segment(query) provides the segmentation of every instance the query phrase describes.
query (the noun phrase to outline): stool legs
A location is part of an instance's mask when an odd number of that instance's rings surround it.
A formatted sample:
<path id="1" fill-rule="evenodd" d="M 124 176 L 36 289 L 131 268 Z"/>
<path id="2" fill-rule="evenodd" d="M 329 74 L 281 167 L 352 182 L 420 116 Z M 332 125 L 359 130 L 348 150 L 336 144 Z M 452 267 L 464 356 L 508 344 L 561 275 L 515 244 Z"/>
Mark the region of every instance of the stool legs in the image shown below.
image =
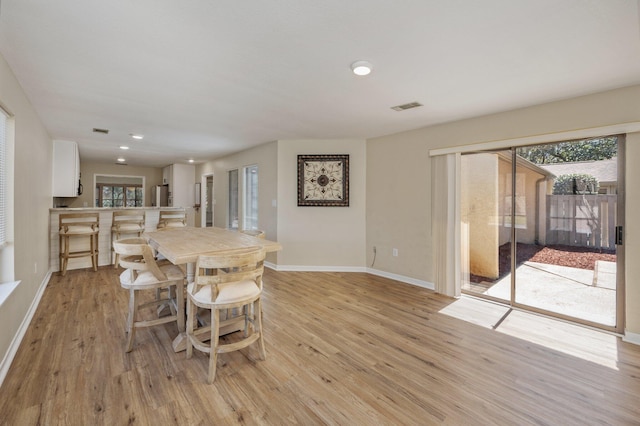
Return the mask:
<path id="1" fill-rule="evenodd" d="M 89 250 L 80 252 L 70 252 L 70 237 L 74 236 L 77 237 L 82 237 L 87 235 L 59 235 L 59 269 L 62 276 L 65 276 L 68 265 L 69 258 L 74 257 L 91 256 L 92 267 L 94 271 L 98 271 L 98 259 L 99 253 L 98 246 L 99 242 L 98 237 L 98 233 L 88 235 L 89 239 Z"/>

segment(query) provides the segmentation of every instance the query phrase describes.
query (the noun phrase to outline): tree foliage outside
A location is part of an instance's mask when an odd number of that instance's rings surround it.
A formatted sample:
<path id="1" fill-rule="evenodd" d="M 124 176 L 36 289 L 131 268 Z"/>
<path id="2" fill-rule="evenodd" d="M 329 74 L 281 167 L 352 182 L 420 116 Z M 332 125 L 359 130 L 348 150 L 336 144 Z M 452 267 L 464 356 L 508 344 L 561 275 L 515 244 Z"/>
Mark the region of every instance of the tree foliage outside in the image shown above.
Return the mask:
<path id="1" fill-rule="evenodd" d="M 617 137 L 613 136 L 599 138 L 576 141 L 570 141 L 550 144 L 522 147 L 516 149 L 516 154 L 536 164 L 547 164 L 571 162 L 601 160 L 609 159 L 617 155 Z"/>
<path id="2" fill-rule="evenodd" d="M 598 194 L 599 184 L 596 178 L 592 175 L 581 173 L 574 174 L 567 174 L 558 176 L 554 181 L 553 190 L 553 195 L 587 195 Z"/>

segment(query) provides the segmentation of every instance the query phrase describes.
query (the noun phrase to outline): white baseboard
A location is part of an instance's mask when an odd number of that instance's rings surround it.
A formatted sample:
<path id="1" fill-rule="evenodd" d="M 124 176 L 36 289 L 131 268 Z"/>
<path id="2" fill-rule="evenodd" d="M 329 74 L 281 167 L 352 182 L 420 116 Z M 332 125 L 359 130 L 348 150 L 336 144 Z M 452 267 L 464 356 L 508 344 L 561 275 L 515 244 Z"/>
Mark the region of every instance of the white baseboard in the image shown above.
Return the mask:
<path id="1" fill-rule="evenodd" d="M 368 272 L 366 267 L 338 266 L 320 266 L 298 265 L 274 265 L 274 270 L 284 272 Z"/>
<path id="2" fill-rule="evenodd" d="M 29 325 L 35 313 L 45 289 L 47 286 L 52 274 L 50 269 L 41 283 L 37 292 L 27 312 L 4 357 L 0 365 L 0 386 L 1 386 L 7 374 L 12 362 L 25 335 Z"/>
<path id="3" fill-rule="evenodd" d="M 391 279 L 405 283 L 433 290 L 435 289 L 434 284 L 429 282 L 405 276 L 378 270 L 366 267 L 336 266 L 320 266 L 298 265 L 277 265 L 265 262 L 265 266 L 280 272 L 358 272 L 362 273 L 362 272 Z"/>
<path id="4" fill-rule="evenodd" d="M 622 340 L 626 342 L 638 345 L 640 345 L 640 334 L 636 333 L 632 333 L 626 330 L 625 331 L 625 332 L 623 336 L 622 335 Z"/>
<path id="5" fill-rule="evenodd" d="M 391 279 L 413 285 L 425 288 L 432 290 L 435 290 L 435 285 L 429 282 L 405 276 L 378 270 L 370 268 L 367 268 L 367 272 L 371 274 Z"/>

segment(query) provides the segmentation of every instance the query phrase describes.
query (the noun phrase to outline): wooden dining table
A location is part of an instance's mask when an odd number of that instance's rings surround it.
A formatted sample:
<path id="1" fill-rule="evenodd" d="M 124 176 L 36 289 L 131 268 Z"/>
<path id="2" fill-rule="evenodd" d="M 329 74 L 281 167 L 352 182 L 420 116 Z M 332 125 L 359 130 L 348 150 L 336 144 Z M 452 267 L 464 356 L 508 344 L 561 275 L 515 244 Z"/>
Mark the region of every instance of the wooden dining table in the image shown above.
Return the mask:
<path id="1" fill-rule="evenodd" d="M 179 227 L 160 231 L 146 232 L 142 235 L 155 250 L 175 265 L 186 265 L 187 273 L 187 279 L 189 283 L 193 281 L 195 270 L 195 263 L 199 255 L 223 254 L 229 251 L 249 247 L 258 246 L 262 247 L 268 252 L 280 251 L 283 247 L 277 242 L 256 237 L 237 231 L 213 227 L 202 228 L 192 227 Z M 186 349 L 186 335 L 183 328 L 173 342 L 173 347 L 176 352 Z"/>

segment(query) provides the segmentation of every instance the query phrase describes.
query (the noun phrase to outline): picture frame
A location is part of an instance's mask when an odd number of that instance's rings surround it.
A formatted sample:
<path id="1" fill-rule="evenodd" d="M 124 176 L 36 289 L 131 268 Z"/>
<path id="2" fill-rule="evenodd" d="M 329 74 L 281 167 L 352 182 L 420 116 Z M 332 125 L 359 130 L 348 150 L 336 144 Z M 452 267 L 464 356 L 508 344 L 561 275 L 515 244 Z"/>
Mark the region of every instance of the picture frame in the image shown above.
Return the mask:
<path id="1" fill-rule="evenodd" d="M 349 207 L 349 154 L 309 154 L 307 155 L 298 155 L 297 166 L 298 188 L 298 206 L 335 207 Z"/>

